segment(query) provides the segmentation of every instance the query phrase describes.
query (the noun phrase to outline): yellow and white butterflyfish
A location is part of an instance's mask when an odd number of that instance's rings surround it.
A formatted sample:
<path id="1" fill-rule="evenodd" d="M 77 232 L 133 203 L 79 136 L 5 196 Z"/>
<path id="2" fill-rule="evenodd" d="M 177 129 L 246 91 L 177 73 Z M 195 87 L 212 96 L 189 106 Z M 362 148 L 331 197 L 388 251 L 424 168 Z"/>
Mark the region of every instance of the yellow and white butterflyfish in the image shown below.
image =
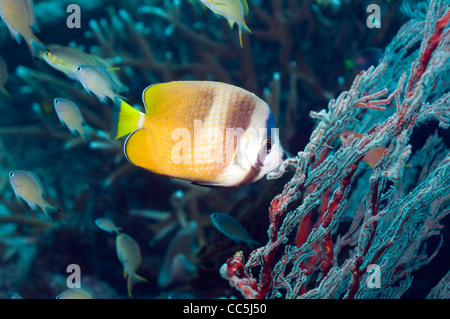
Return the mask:
<path id="1" fill-rule="evenodd" d="M 11 34 L 19 44 L 22 36 L 24 38 L 34 58 L 38 60 L 42 53 L 49 51 L 45 45 L 34 35 L 32 28 L 37 31 L 38 29 L 34 12 L 32 0 L 0 0 L 0 14 L 3 20 L 6 24 Z"/>
<path id="2" fill-rule="evenodd" d="M 246 0 L 200 0 L 202 3 L 217 15 L 222 16 L 227 19 L 231 28 L 233 27 L 235 22 L 239 28 L 239 33 L 240 45 L 242 48 L 242 29 L 243 29 L 251 33 L 245 22 L 244 17 L 248 14 L 249 10 L 248 4 Z"/>
<path id="3" fill-rule="evenodd" d="M 278 168 L 285 156 L 280 143 L 273 115 L 268 105 L 254 94 L 235 86 L 219 82 L 201 81 L 175 81 L 148 86 L 142 93 L 146 112 L 141 112 L 117 98 L 113 110 L 112 137 L 119 138 L 130 133 L 124 145 L 124 153 L 130 162 L 149 171 L 171 177 L 187 180 L 199 185 L 232 187 L 245 185 L 256 181 Z"/>

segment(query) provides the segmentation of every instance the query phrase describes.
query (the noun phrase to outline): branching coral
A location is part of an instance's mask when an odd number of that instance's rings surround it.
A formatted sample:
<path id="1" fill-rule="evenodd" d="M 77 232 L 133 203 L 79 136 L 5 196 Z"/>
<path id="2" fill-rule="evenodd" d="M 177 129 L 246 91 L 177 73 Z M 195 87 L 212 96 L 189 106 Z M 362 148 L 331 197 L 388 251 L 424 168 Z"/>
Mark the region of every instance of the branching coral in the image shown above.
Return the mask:
<path id="1" fill-rule="evenodd" d="M 426 251 L 426 242 L 442 228 L 440 222 L 449 212 L 450 159 L 448 151 L 444 150 L 422 162 L 423 176 L 398 192 L 394 191 L 404 180 L 407 160 L 414 160 L 409 140 L 414 127 L 432 119 L 438 119 L 441 127 L 447 127 L 449 110 L 448 92 L 434 99 L 436 88 L 429 83 L 436 83 L 448 63 L 450 11 L 445 1 L 431 1 L 426 22 L 414 21 L 407 23 L 393 40 L 379 66 L 360 73 L 349 90 L 330 102 L 327 111 L 311 112 L 311 116 L 320 121 L 311 135 L 310 143 L 295 157 L 287 159 L 274 178 L 284 174 L 291 167 L 296 171 L 290 182 L 285 185 L 283 192 L 274 198 L 269 208 L 270 218 L 269 237 L 266 245 L 253 251 L 245 263 L 242 252 L 238 252 L 221 267 L 221 274 L 247 298 L 351 298 L 400 298 L 412 284 L 411 272 L 425 265 L 436 256 L 440 243 L 432 254 Z M 371 126 L 360 139 L 347 140 L 339 149 L 330 152 L 330 146 L 334 137 L 348 125 L 357 130 L 365 122 L 370 122 Z M 370 173 L 357 176 L 358 166 L 366 152 L 386 144 L 388 148 Z M 340 218 L 349 207 L 358 207 L 351 227 L 344 237 L 334 235 L 339 226 Z M 409 66 L 396 57 L 396 52 L 404 52 L 416 41 L 421 41 L 418 57 Z M 367 267 L 376 264 L 381 272 L 381 289 L 375 289 L 366 283 L 368 276 Z M 351 190 L 358 177 L 364 179 L 366 187 Z M 373 114 L 394 107 L 388 118 Z M 341 260 L 336 253 L 348 250 L 345 260 Z M 403 70 L 392 77 L 387 68 Z M 291 235 L 297 228 L 300 234 L 293 243 Z M 318 214 L 316 224 L 312 226 L 310 217 Z M 259 269 L 259 277 L 254 276 L 254 268 Z M 431 142 L 434 149 L 440 144 Z M 296 209 L 291 207 L 300 200 Z"/>

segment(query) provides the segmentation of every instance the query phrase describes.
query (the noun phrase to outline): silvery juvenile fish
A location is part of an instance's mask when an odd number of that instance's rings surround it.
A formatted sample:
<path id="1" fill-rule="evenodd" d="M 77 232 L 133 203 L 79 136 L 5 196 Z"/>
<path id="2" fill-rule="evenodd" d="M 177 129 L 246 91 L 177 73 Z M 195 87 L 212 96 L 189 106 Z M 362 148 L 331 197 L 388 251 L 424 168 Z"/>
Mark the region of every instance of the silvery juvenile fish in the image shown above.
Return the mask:
<path id="1" fill-rule="evenodd" d="M 119 230 L 121 230 L 121 228 L 116 226 L 114 222 L 109 218 L 99 218 L 95 220 L 95 224 L 101 229 L 107 232 L 111 233 L 115 232 L 118 234 L 119 234 Z"/>
<path id="2" fill-rule="evenodd" d="M 42 184 L 37 175 L 32 172 L 28 171 L 20 170 L 14 170 L 9 173 L 9 180 L 12 187 L 18 199 L 24 200 L 33 211 L 37 212 L 39 207 L 42 210 L 46 217 L 50 220 L 48 213 L 50 212 L 54 213 L 59 211 L 59 210 L 47 202 L 44 198 L 45 193 Z"/>
<path id="3" fill-rule="evenodd" d="M 34 58 L 38 60 L 42 52 L 50 52 L 46 47 L 33 33 L 32 28 L 37 31 L 38 28 L 33 8 L 33 4 L 32 0 L 0 0 L 0 14 L 3 20 L 7 25 L 11 34 L 19 44 L 20 43 L 21 35 L 25 40 Z"/>
<path id="4" fill-rule="evenodd" d="M 98 65 L 88 65 L 77 65 L 75 68 L 77 78 L 89 94 L 95 94 L 102 103 L 106 103 L 108 98 L 114 101 L 116 96 L 121 97 L 118 93 L 119 91 L 119 85 L 113 80 L 111 76 L 105 68 L 105 67 Z"/>
<path id="5" fill-rule="evenodd" d="M 249 8 L 246 0 L 200 0 L 202 3 L 217 15 L 225 17 L 228 21 L 231 28 L 232 28 L 235 22 L 239 28 L 239 33 L 240 45 L 242 48 L 242 29 L 243 29 L 251 33 L 244 20 L 244 17 L 249 13 Z"/>
<path id="6" fill-rule="evenodd" d="M 127 278 L 127 286 L 128 296 L 132 298 L 132 288 L 136 282 L 141 281 L 147 282 L 146 279 L 136 274 L 136 271 L 140 264 L 142 258 L 140 250 L 138 245 L 134 239 L 128 235 L 124 233 L 119 233 L 116 237 L 116 250 L 119 261 L 122 263 L 124 270 L 124 277 Z"/>
<path id="7" fill-rule="evenodd" d="M 211 213 L 210 217 L 214 225 L 217 229 L 228 237 L 238 242 L 245 242 L 251 249 L 255 245 L 260 244 L 256 240 L 252 239 L 248 234 L 246 230 L 239 221 L 235 218 L 229 215 L 221 213 Z"/>
<path id="8" fill-rule="evenodd" d="M 54 104 L 55 110 L 62 124 L 67 127 L 72 134 L 75 135 L 78 133 L 83 139 L 85 141 L 89 139 L 91 134 L 88 132 L 92 129 L 87 125 L 79 108 L 74 102 L 68 99 L 62 98 L 54 98 Z"/>
<path id="9" fill-rule="evenodd" d="M 61 293 L 55 298 L 58 299 L 93 299 L 92 293 L 88 289 L 82 288 L 68 288 Z"/>
<path id="10" fill-rule="evenodd" d="M 225 83 L 204 81 L 175 81 L 152 85 L 144 90 L 142 98 L 147 112 L 143 113 L 117 98 L 113 113 L 112 136 L 117 138 L 129 134 L 124 146 L 125 155 L 131 163 L 155 173 L 190 181 L 198 185 L 231 187 L 245 185 L 256 181 L 278 168 L 285 156 L 278 138 L 278 133 L 272 113 L 268 105 L 255 95 L 243 89 Z"/>

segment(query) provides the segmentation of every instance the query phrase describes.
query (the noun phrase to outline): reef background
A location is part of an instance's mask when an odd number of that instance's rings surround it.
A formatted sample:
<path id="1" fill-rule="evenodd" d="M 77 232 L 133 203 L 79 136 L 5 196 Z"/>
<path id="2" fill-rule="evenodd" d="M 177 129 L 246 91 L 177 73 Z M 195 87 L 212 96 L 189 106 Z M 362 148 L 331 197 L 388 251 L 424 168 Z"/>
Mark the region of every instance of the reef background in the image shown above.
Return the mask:
<path id="1" fill-rule="evenodd" d="M 132 291 L 135 298 L 164 298 L 173 293 L 188 293 L 197 298 L 242 297 L 219 273 L 220 266 L 237 251 L 251 252 L 247 245 L 234 242 L 221 234 L 212 225 L 208 215 L 217 211 L 228 213 L 238 218 L 254 238 L 262 243 L 267 242 L 268 210 L 270 202 L 288 180 L 288 175 L 278 180 L 264 180 L 239 189 L 202 188 L 146 172 L 127 163 L 122 153 L 122 142 L 98 137 L 95 144 L 85 144 L 62 127 L 53 109 L 53 98 L 60 96 L 78 101 L 89 125 L 109 133 L 111 104 L 102 105 L 94 96 L 89 96 L 79 83 L 70 80 L 41 61 L 34 61 L 24 43 L 16 45 L 5 25 L 0 23 L 0 54 L 7 63 L 10 74 L 6 87 L 13 98 L 0 97 L 0 298 L 9 298 L 12 292 L 18 292 L 25 298 L 53 298 L 66 288 L 67 266 L 74 263 L 80 266 L 82 283 L 92 288 L 96 298 L 126 298 L 126 283 L 115 251 L 114 236 L 100 230 L 94 223 L 95 218 L 110 217 L 139 243 L 143 259 L 137 273 L 149 280 L 148 284 L 137 284 Z M 92 1 L 35 1 L 36 16 L 41 32 L 36 35 L 46 44 L 77 45 L 109 60 L 121 68 L 118 76 L 131 90 L 126 95 L 130 103 L 141 105 L 142 90 L 150 84 L 174 80 L 217 80 L 240 86 L 265 99 L 274 111 L 284 147 L 291 155 L 301 151 L 308 142 L 315 123 L 309 116 L 310 111 L 319 111 L 341 92 L 348 89 L 360 69 L 346 67 L 345 61 L 354 59 L 364 48 L 375 47 L 384 50 L 408 18 L 401 9 L 402 1 L 343 1 L 336 7 L 312 0 L 298 1 L 249 1 L 250 13 L 245 19 L 253 34 L 243 33 L 243 48 L 239 47 L 237 28 L 230 29 L 225 19 L 219 19 L 196 3 L 185 1 Z M 14 169 L 33 170 L 39 175 L 52 201 L 62 212 L 51 216 L 54 221 L 50 224 L 16 199 L 8 181 L 8 172 Z M 414 282 L 403 298 L 424 298 L 449 269 L 449 235 L 448 216 L 443 221 L 443 246 L 431 263 L 414 272 Z M 184 255 L 190 261 L 180 269 L 167 270 L 182 275 L 158 284 L 158 276 L 173 241 L 192 221 L 197 224 L 190 235 L 195 245 L 173 249 Z M 416 128 L 410 140 L 413 148 L 422 144 L 435 129 L 448 149 L 450 142 L 449 132 L 439 127 L 437 121 Z M 64 10 L 70 2 L 79 4 L 82 11 L 82 29 L 68 29 L 65 24 L 68 14 Z M 379 4 L 382 11 L 381 29 L 366 28 L 366 8 L 371 3 Z M 24 72 L 15 72 L 19 66 L 25 67 Z M 153 216 L 160 210 L 159 219 Z"/>

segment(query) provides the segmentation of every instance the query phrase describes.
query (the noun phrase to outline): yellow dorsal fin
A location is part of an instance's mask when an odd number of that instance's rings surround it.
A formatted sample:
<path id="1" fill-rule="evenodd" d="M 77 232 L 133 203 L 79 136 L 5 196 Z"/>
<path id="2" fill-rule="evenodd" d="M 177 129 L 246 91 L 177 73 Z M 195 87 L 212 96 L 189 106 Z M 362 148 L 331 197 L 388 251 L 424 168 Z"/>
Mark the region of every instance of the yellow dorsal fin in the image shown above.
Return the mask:
<path id="1" fill-rule="evenodd" d="M 151 117 L 158 116 L 156 117 L 161 117 L 169 113 L 177 114 L 177 107 L 181 107 L 193 104 L 193 99 L 195 99 L 195 94 L 199 87 L 199 85 L 194 81 L 173 81 L 171 82 L 163 83 L 152 85 L 146 88 L 143 93 L 143 100 L 145 104 L 146 114 Z M 184 109 L 188 109 L 186 106 Z"/>

